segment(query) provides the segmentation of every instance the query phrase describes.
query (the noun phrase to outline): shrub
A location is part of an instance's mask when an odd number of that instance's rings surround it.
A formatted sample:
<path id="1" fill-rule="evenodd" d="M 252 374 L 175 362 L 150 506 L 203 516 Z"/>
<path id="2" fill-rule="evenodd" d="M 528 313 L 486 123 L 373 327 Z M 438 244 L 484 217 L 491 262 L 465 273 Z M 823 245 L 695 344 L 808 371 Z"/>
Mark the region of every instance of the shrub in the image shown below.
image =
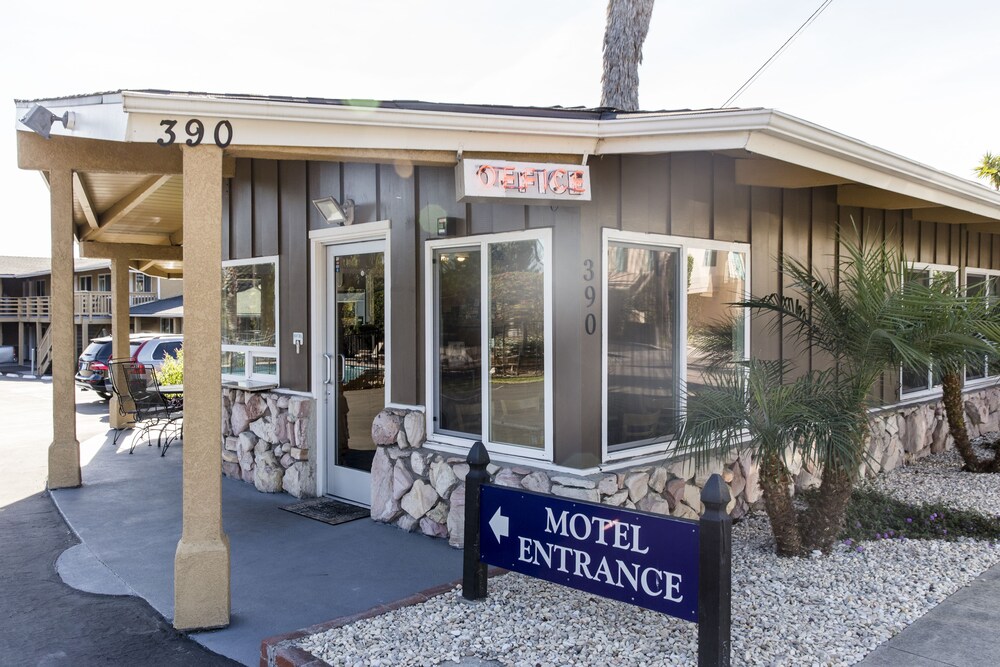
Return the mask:
<path id="1" fill-rule="evenodd" d="M 159 371 L 157 371 L 157 380 L 160 385 L 183 385 L 184 365 L 183 348 L 177 350 L 176 357 L 169 354 L 165 356 L 163 363 Z"/>

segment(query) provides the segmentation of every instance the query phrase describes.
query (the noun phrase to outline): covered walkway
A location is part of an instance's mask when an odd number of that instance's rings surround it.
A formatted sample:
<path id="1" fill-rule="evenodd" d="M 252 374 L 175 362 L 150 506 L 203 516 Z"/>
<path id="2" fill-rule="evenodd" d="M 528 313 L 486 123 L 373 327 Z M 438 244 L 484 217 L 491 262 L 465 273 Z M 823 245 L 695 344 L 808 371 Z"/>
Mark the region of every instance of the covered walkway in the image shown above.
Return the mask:
<path id="1" fill-rule="evenodd" d="M 214 651 L 249 665 L 258 665 L 261 639 L 372 608 L 461 577 L 461 553 L 444 542 L 363 519 L 333 527 L 277 508 L 296 501 L 286 494 L 263 494 L 236 480 L 222 479 L 222 521 L 237 558 L 233 559 L 231 572 L 232 618 L 228 628 L 191 634 L 195 640 Z M 58 569 L 65 580 L 114 581 L 142 597 L 169 620 L 174 618 L 174 557 L 181 531 L 181 495 L 183 444 L 173 444 L 162 459 L 155 447 L 138 446 L 132 456 L 128 455 L 128 438 L 115 449 L 109 436 L 101 435 L 81 442 L 86 486 L 51 491 L 56 504 L 83 543 L 61 557 Z"/>

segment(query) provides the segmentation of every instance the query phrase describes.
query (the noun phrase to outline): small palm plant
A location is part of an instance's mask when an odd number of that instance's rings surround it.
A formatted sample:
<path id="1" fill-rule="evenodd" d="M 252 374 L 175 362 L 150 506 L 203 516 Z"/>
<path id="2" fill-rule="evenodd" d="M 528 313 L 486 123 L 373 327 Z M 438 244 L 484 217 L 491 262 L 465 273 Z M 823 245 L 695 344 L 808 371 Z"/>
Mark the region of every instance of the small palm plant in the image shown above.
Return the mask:
<path id="1" fill-rule="evenodd" d="M 1000 454 L 996 454 L 990 459 L 980 460 L 971 444 L 965 422 L 963 396 L 962 392 L 964 371 L 967 367 L 983 367 L 985 358 L 996 358 L 997 346 L 1000 342 L 1000 308 L 991 303 L 987 294 L 962 293 L 952 276 L 943 276 L 926 286 L 917 284 L 908 287 L 907 291 L 920 307 L 928 308 L 930 315 L 919 335 L 914 337 L 913 344 L 924 349 L 931 356 L 935 370 L 940 376 L 942 387 L 942 399 L 951 435 L 964 464 L 963 469 L 970 472 L 1000 472 Z"/>
<path id="2" fill-rule="evenodd" d="M 743 422 L 753 448 L 762 454 L 761 466 L 762 488 L 772 484 L 777 491 L 790 479 L 778 453 L 791 446 L 822 465 L 822 482 L 796 520 L 797 539 L 781 537 L 779 550 L 787 554 L 830 549 L 841 530 L 852 488 L 863 467 L 868 429 L 867 413 L 873 389 L 887 371 L 895 371 L 901 366 L 915 368 L 931 364 L 932 350 L 948 341 L 968 347 L 978 344 L 968 334 L 958 334 L 935 323 L 937 294 L 903 287 L 903 257 L 899 251 L 880 242 L 864 244 L 857 228 L 841 240 L 837 270 L 821 276 L 811 266 L 786 256 L 780 264 L 787 286 L 784 292 L 747 300 L 735 305 L 750 309 L 755 316 L 770 316 L 770 331 L 798 343 L 800 353 L 823 352 L 829 361 L 830 371 L 808 373 L 800 380 L 787 383 L 791 389 L 772 389 L 774 396 L 762 391 L 750 392 L 746 408 L 730 416 Z M 722 455 L 733 447 L 732 437 L 719 430 L 710 438 L 711 419 L 701 424 L 699 397 L 692 396 L 683 444 L 688 451 Z M 779 383 L 772 368 L 759 380 L 761 362 L 751 362 L 747 375 L 748 388 Z M 750 426 L 750 409 L 774 421 L 772 426 Z M 789 531 L 790 522 L 780 520 L 774 530 Z M 774 400 L 784 409 L 775 412 Z M 767 436 L 768 442 L 752 441 Z"/>
<path id="3" fill-rule="evenodd" d="M 692 454 L 700 467 L 709 458 L 734 449 L 750 453 L 758 463 L 762 498 L 770 521 L 778 556 L 797 556 L 809 552 L 814 545 L 807 535 L 807 513 L 793 506 L 791 490 L 793 485 L 787 462 L 797 455 L 828 469 L 856 469 L 861 462 L 855 444 L 864 425 L 849 408 L 850 397 L 832 371 L 812 372 L 786 384 L 782 380 L 792 369 L 788 362 L 753 359 L 716 368 L 707 374 L 706 382 L 688 396 L 687 416 L 679 440 L 680 451 Z"/>

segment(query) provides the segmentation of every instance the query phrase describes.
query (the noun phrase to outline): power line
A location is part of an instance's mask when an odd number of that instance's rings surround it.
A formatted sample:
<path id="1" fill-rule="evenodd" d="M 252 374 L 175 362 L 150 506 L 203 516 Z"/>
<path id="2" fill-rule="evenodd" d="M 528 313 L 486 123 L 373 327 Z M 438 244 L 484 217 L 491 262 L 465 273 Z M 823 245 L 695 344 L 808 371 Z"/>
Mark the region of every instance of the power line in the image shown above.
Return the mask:
<path id="1" fill-rule="evenodd" d="M 774 53 L 740 88 L 720 106 L 727 107 L 735 101 L 792 42 L 805 29 L 834 1 L 832 0 L 824 0 L 819 7 Z"/>

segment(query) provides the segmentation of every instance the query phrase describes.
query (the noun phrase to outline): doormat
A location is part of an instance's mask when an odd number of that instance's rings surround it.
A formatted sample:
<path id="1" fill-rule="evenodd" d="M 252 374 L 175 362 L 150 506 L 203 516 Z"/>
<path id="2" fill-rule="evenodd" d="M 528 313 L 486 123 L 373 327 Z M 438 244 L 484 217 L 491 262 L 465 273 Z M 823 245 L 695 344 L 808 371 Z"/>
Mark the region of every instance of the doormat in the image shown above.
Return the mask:
<path id="1" fill-rule="evenodd" d="M 370 516 L 370 509 L 356 506 L 328 498 L 316 498 L 294 504 L 279 506 L 281 509 L 332 525 L 336 525 L 352 521 Z"/>

